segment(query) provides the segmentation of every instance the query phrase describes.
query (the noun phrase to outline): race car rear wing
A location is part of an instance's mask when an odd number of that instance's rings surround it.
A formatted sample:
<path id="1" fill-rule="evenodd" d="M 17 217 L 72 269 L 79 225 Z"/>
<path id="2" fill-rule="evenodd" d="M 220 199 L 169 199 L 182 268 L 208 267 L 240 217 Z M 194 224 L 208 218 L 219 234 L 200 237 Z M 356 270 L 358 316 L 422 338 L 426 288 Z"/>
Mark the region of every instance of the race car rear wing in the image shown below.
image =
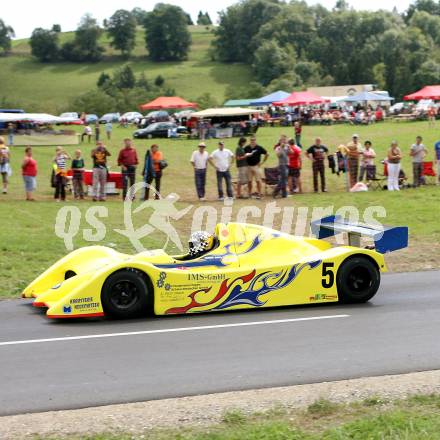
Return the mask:
<path id="1" fill-rule="evenodd" d="M 358 223 L 351 223 L 345 220 L 340 216 L 330 216 L 311 222 L 311 229 L 313 234 L 319 239 L 327 238 L 345 232 L 347 233 L 350 246 L 360 247 L 361 237 L 363 236 L 373 238 L 375 245 L 375 250 L 383 254 L 408 247 L 408 227 L 402 227 L 376 226 Z"/>

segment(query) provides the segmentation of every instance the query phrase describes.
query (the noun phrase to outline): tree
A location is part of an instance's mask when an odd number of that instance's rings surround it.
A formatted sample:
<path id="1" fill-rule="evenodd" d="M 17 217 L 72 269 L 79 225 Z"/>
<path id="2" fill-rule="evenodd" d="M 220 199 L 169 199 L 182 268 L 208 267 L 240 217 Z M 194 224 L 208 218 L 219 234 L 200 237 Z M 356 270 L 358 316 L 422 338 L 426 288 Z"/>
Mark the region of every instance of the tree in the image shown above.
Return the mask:
<path id="1" fill-rule="evenodd" d="M 71 108 L 79 109 L 80 112 L 84 112 L 88 113 L 101 115 L 110 112 L 115 111 L 116 105 L 116 100 L 103 91 L 98 89 L 99 90 L 93 90 L 83 94 L 74 99 L 71 104 Z"/>
<path id="2" fill-rule="evenodd" d="M 215 108 L 219 106 L 219 103 L 208 91 L 200 96 L 194 101 L 197 102 L 199 108 L 202 110 L 210 108 Z"/>
<path id="3" fill-rule="evenodd" d="M 253 66 L 254 70 L 259 81 L 266 86 L 273 80 L 281 76 L 293 68 L 294 57 L 286 51 L 281 48 L 275 41 L 269 40 L 265 40 L 255 53 L 255 60 Z"/>
<path id="4" fill-rule="evenodd" d="M 421 87 L 426 85 L 437 84 L 440 82 L 440 63 L 433 60 L 428 60 L 420 66 L 415 75 L 416 82 L 414 84 L 416 88 Z"/>
<path id="5" fill-rule="evenodd" d="M 226 62 L 243 62 L 252 63 L 254 54 L 261 42 L 255 39 L 262 26 L 269 22 L 279 13 L 284 10 L 285 4 L 275 0 L 245 0 L 231 6 L 226 10 L 220 13 L 220 22 L 215 31 L 215 38 L 213 42 L 213 51 L 220 60 Z"/>
<path id="6" fill-rule="evenodd" d="M 159 75 L 155 78 L 154 85 L 158 87 L 162 87 L 164 85 L 165 81 L 165 79 L 160 75 Z"/>
<path id="7" fill-rule="evenodd" d="M 181 8 L 173 5 L 159 3 L 155 7 L 147 16 L 144 23 L 146 38 L 146 45 L 150 58 L 155 61 L 180 61 L 186 59 L 191 45 L 191 36 L 188 29 L 186 14 Z"/>
<path id="8" fill-rule="evenodd" d="M 51 30 L 56 33 L 61 33 L 62 29 L 61 30 L 61 25 L 57 24 L 55 24 L 53 25 Z"/>
<path id="9" fill-rule="evenodd" d="M 6 25 L 4 21 L 0 19 L 0 54 L 4 55 L 5 54 L 9 53 L 11 48 L 11 40 L 15 35 L 13 28 L 10 26 Z"/>
<path id="10" fill-rule="evenodd" d="M 136 19 L 130 11 L 120 9 L 116 11 L 109 19 L 107 25 L 107 31 L 111 40 L 110 45 L 118 50 L 120 50 L 123 56 L 129 57 L 135 46 L 136 28 Z"/>
<path id="11" fill-rule="evenodd" d="M 136 83 L 136 79 L 132 69 L 128 64 L 119 69 L 115 72 L 113 76 L 113 85 L 119 89 L 131 89 L 135 87 Z"/>
<path id="12" fill-rule="evenodd" d="M 197 21 L 197 25 L 201 25 L 206 26 L 212 25 L 212 21 L 210 17 L 208 12 L 203 13 L 202 11 L 199 11 Z"/>
<path id="13" fill-rule="evenodd" d="M 411 4 L 406 12 L 405 17 L 406 22 L 409 22 L 416 11 L 422 11 L 426 12 L 431 15 L 440 15 L 440 3 L 433 0 L 417 0 Z"/>
<path id="14" fill-rule="evenodd" d="M 187 25 L 190 26 L 194 25 L 194 23 L 192 19 L 190 14 L 189 13 L 185 13 L 185 14 L 187 18 Z"/>
<path id="15" fill-rule="evenodd" d="M 147 78 L 146 77 L 144 72 L 142 72 L 136 82 L 136 87 L 149 91 L 151 90 L 151 86 Z"/>
<path id="16" fill-rule="evenodd" d="M 40 28 L 36 28 L 32 33 L 30 40 L 31 51 L 32 55 L 42 62 L 49 62 L 57 60 L 59 56 L 59 50 L 58 33 L 52 30 L 48 30 Z"/>
<path id="17" fill-rule="evenodd" d="M 99 77 L 97 83 L 97 87 L 100 88 L 104 88 L 111 82 L 111 78 L 110 75 L 105 72 L 102 72 Z"/>
<path id="18" fill-rule="evenodd" d="M 100 46 L 98 40 L 102 33 L 102 29 L 98 25 L 96 20 L 89 14 L 87 14 L 82 17 L 78 28 L 75 32 L 75 37 L 73 41 L 67 42 L 63 45 L 61 52 L 63 58 L 70 61 L 79 62 L 87 61 L 92 62 L 96 62 L 100 60 L 104 51 L 103 47 Z"/>
<path id="19" fill-rule="evenodd" d="M 139 7 L 136 7 L 132 9 L 131 13 L 132 15 L 135 19 L 137 23 L 137 25 L 142 26 L 147 15 L 147 11 Z"/>

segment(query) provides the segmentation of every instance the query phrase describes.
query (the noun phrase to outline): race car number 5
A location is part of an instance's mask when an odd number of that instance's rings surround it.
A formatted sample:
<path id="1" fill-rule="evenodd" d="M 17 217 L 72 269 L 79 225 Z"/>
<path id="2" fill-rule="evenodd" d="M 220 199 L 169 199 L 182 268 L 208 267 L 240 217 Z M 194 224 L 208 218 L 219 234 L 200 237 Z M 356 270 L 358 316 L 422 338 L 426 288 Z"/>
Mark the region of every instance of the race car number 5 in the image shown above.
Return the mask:
<path id="1" fill-rule="evenodd" d="M 334 285 L 335 279 L 335 275 L 333 270 L 334 266 L 334 263 L 330 262 L 324 262 L 322 266 L 322 287 L 327 289 L 332 287 Z"/>

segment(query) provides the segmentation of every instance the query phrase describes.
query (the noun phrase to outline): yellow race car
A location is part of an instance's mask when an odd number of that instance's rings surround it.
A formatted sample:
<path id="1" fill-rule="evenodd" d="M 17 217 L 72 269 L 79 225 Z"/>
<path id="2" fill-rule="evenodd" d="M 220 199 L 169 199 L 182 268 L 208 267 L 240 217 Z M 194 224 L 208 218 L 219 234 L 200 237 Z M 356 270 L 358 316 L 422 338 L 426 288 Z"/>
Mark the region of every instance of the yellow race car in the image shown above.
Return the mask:
<path id="1" fill-rule="evenodd" d="M 106 316 L 125 318 L 146 315 L 150 312 L 160 315 L 180 314 L 333 302 L 356 303 L 366 302 L 376 294 L 380 283 L 380 272 L 386 271 L 383 253 L 405 248 L 408 243 L 408 229 L 404 227 L 377 227 L 349 223 L 338 217 L 331 216 L 312 223 L 312 231 L 316 238 L 296 237 L 257 225 L 233 223 L 218 224 L 214 234 L 200 233 L 193 234 L 188 255 L 169 256 L 162 250 L 148 251 L 132 256 L 120 253 L 110 248 L 95 246 L 75 250 L 57 262 L 31 283 L 22 293 L 25 298 L 35 298 L 33 306 L 47 308 L 47 316 L 51 318 L 69 318 Z M 334 246 L 322 239 L 344 232 L 349 234 L 349 246 Z M 370 237 L 374 245 L 361 248 L 359 243 L 362 236 Z"/>

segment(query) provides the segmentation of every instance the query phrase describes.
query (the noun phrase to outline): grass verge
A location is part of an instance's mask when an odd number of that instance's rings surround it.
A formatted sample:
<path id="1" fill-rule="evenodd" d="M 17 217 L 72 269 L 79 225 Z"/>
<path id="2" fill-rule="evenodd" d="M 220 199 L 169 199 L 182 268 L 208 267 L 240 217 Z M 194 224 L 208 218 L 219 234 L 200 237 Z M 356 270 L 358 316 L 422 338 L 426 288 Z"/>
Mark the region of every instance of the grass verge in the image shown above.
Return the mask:
<path id="1" fill-rule="evenodd" d="M 249 415 L 236 411 L 226 412 L 219 424 L 201 427 L 147 431 L 140 433 L 130 433 L 122 432 L 101 434 L 81 437 L 81 440 L 135 440 L 139 439 L 158 440 L 317 440 L 396 440 L 400 439 L 411 440 L 434 440 L 440 438 L 440 395 L 416 395 L 404 400 L 389 401 L 385 398 L 380 396 L 349 404 L 340 404 L 320 399 L 303 410 L 293 410 L 286 407 L 278 407 L 268 411 Z M 76 440 L 80 437 L 68 436 L 68 440 Z"/>

